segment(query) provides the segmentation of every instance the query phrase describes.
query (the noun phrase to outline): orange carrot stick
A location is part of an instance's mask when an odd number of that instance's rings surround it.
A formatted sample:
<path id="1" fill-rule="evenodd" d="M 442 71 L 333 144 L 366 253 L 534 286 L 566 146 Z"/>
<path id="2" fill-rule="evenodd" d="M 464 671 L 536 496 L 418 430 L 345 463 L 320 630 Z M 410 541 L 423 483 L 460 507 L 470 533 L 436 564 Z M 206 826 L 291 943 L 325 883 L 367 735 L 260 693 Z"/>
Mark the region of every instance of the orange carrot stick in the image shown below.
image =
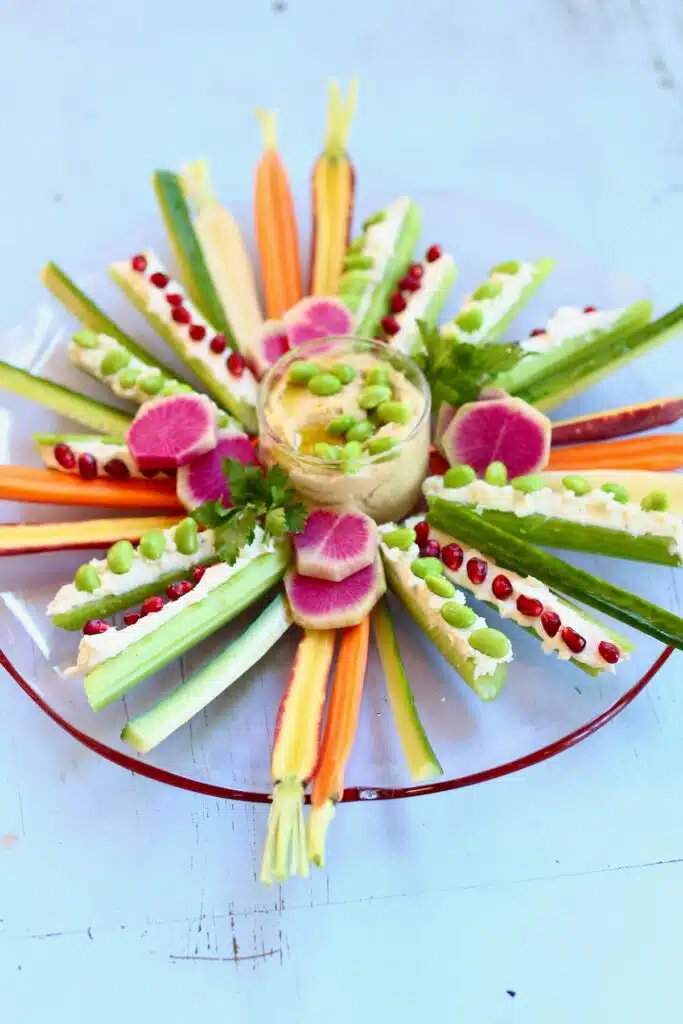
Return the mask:
<path id="1" fill-rule="evenodd" d="M 115 481 L 98 478 L 87 481 L 75 476 L 48 469 L 7 465 L 0 465 L 0 499 L 22 502 L 48 504 L 174 510 L 182 507 L 176 496 L 174 483 L 170 481 L 137 480 Z"/>
<path id="2" fill-rule="evenodd" d="M 314 166 L 312 176 L 312 207 L 313 229 L 309 290 L 312 296 L 330 296 L 336 294 L 348 245 L 352 218 L 355 183 L 354 167 L 346 151 L 346 144 L 356 102 L 357 82 L 354 78 L 351 83 L 347 102 L 342 101 L 338 82 L 330 81 L 327 126 L 324 149 Z"/>
<path id="3" fill-rule="evenodd" d="M 256 168 L 254 198 L 255 224 L 265 295 L 267 316 L 272 319 L 278 319 L 302 298 L 303 293 L 299 246 L 294 203 L 287 173 L 277 149 L 275 113 L 256 110 L 262 126 L 265 150 Z"/>
<path id="4" fill-rule="evenodd" d="M 350 756 L 356 732 L 367 664 L 370 624 L 370 616 L 366 617 L 360 624 L 343 630 L 317 770 L 314 778 L 311 797 L 312 809 L 308 825 L 308 857 L 319 867 L 324 866 L 325 835 L 335 812 L 335 804 L 342 796 L 344 785 L 344 772 Z"/>
<path id="5" fill-rule="evenodd" d="M 63 522 L 0 524 L 0 556 L 6 556 L 69 550 L 80 550 L 106 547 L 123 538 L 136 543 L 143 534 L 153 529 L 164 530 L 176 525 L 181 519 L 177 516 L 150 516 L 130 518 L 86 520 Z"/>
<path id="6" fill-rule="evenodd" d="M 642 437 L 633 437 L 617 441 L 589 443 L 552 449 L 547 468 L 551 470 L 603 468 L 649 470 L 675 470 L 683 467 L 683 434 L 665 434 Z"/>

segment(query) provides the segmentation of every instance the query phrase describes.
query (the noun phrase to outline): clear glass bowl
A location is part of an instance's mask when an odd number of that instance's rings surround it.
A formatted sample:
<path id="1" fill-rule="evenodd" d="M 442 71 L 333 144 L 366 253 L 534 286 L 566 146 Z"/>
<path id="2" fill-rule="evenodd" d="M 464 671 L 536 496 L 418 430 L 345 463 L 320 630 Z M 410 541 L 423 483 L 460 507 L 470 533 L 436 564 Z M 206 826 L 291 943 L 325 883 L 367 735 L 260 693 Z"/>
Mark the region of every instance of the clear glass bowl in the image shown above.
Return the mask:
<path id="1" fill-rule="evenodd" d="M 79 634 L 54 629 L 44 611 L 54 592 L 93 551 L 0 558 L 0 661 L 12 678 L 62 728 L 103 757 L 161 782 L 220 797 L 261 802 L 270 799 L 269 759 L 275 715 L 297 640 L 295 629 L 254 669 L 200 715 L 147 756 L 136 755 L 118 738 L 127 718 L 149 707 L 184 677 L 207 662 L 246 626 L 255 608 L 127 695 L 124 700 L 95 715 L 86 701 L 81 680 L 62 676 L 63 668 L 73 662 Z M 493 621 L 509 635 L 516 651 L 505 689 L 497 701 L 482 705 L 392 599 L 398 638 L 424 724 L 445 772 L 433 783 L 411 785 L 391 718 L 376 652 L 371 652 L 358 736 L 346 777 L 345 800 L 415 796 L 470 785 L 513 772 L 557 754 L 590 735 L 631 703 L 672 653 L 650 638 L 622 630 L 638 642 L 633 658 L 616 674 L 590 678 L 571 665 L 543 655 L 536 641 L 507 622 Z M 590 303 L 606 308 L 626 303 L 643 294 L 625 280 L 592 265 L 584 254 L 534 221 L 472 195 L 451 192 L 415 196 L 423 211 L 424 245 L 435 240 L 456 253 L 460 275 L 446 314 L 452 314 L 462 296 L 484 277 L 490 265 L 507 258 L 553 255 L 559 267 L 515 324 L 514 336 L 523 336 L 560 305 Z M 25 325 L 0 337 L 0 355 L 85 393 L 118 405 L 103 387 L 69 366 L 63 346 L 53 346 L 54 333 L 74 330 L 74 322 L 46 300 L 50 323 L 40 309 L 41 334 L 35 335 L 36 312 L 26 318 Z M 80 284 L 123 326 L 170 363 L 178 363 L 108 280 L 107 264 L 149 244 L 168 257 L 161 224 L 140 224 L 125 237 L 103 245 L 89 274 L 74 273 Z M 562 417 L 667 394 L 671 387 L 667 348 L 626 368 L 560 410 Z M 0 461 L 23 465 L 38 464 L 30 433 L 73 430 L 73 424 L 22 399 L 0 392 Z M 675 595 L 672 569 L 569 554 L 571 560 L 660 604 L 671 604 Z M 121 512 L 3 503 L 0 516 L 5 521 L 82 520 Z M 392 197 L 361 197 L 358 218 L 365 217 Z M 234 211 L 243 224 L 249 224 L 250 211 L 247 203 Z M 301 205 L 300 227 L 309 224 L 307 208 Z"/>

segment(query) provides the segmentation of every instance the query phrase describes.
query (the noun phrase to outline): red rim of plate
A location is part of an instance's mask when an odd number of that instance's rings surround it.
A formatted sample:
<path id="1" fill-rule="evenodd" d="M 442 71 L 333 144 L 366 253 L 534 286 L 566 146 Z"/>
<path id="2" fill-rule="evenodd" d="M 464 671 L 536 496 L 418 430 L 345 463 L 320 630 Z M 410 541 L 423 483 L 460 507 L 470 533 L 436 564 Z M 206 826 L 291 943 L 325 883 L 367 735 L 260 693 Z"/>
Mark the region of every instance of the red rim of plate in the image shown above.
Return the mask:
<path id="1" fill-rule="evenodd" d="M 497 779 L 540 763 L 569 749 L 596 732 L 620 713 L 635 699 L 669 659 L 674 649 L 670 646 L 663 649 L 660 655 L 644 675 L 612 705 L 599 715 L 560 739 L 521 757 L 492 768 L 454 779 L 442 780 L 402 788 L 350 787 L 344 791 L 342 802 L 354 802 L 362 800 L 389 800 L 441 793 Z M 34 702 L 58 725 L 86 747 L 113 763 L 158 782 L 203 795 L 243 802 L 270 803 L 270 793 L 248 791 L 199 782 L 154 766 L 109 747 L 78 729 L 56 712 L 19 672 L 0 648 L 0 664 Z"/>

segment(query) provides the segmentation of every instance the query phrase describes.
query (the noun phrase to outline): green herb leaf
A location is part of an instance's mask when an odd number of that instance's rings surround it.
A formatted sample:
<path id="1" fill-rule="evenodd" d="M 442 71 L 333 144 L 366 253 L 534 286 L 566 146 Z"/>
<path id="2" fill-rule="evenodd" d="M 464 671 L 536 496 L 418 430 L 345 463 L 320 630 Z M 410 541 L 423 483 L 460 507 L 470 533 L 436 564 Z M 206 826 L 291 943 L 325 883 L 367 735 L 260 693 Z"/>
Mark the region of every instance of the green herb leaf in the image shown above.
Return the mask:
<path id="1" fill-rule="evenodd" d="M 255 507 L 249 506 L 235 512 L 231 519 L 216 531 L 216 548 L 218 557 L 229 565 L 233 565 L 237 559 L 242 548 L 254 540 L 256 526 L 258 522 L 258 513 Z"/>

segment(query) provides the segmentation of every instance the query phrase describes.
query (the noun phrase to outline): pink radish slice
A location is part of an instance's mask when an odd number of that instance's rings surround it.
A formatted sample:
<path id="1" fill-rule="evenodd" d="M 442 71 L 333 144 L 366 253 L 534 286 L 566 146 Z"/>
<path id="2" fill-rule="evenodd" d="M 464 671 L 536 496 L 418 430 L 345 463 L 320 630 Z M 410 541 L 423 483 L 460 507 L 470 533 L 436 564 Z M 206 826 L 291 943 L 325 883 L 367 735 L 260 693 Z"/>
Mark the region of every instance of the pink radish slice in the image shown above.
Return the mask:
<path id="1" fill-rule="evenodd" d="M 467 463 L 480 475 L 493 461 L 504 462 L 510 477 L 524 475 L 544 468 L 548 461 L 551 433 L 551 424 L 547 417 L 520 399 L 506 397 L 465 404 L 458 410 L 441 438 L 441 448 L 451 464 Z"/>
<path id="2" fill-rule="evenodd" d="M 215 406 L 203 396 L 191 394 L 182 394 L 174 396 L 154 399 L 140 408 L 127 433 L 127 445 L 141 470 L 178 468 L 215 447 L 217 438 L 217 416 Z"/>
<path id="3" fill-rule="evenodd" d="M 258 460 L 254 447 L 246 436 L 233 430 L 224 430 L 219 433 L 217 444 L 212 450 L 201 455 L 178 471 L 176 490 L 179 500 L 188 511 L 192 511 L 205 502 L 222 499 L 225 508 L 231 504 L 230 492 L 222 467 L 224 458 L 234 458 L 243 465 L 256 464 Z"/>
<path id="4" fill-rule="evenodd" d="M 325 338 L 330 334 L 327 330 L 307 321 L 299 321 L 301 322 L 291 324 L 288 328 L 288 336 L 290 348 L 294 348 L 306 342 Z"/>
<path id="5" fill-rule="evenodd" d="M 384 575 L 380 559 L 377 555 L 372 564 L 338 582 L 303 575 L 292 569 L 285 575 L 285 587 L 294 621 L 303 628 L 322 629 L 341 628 L 358 624 L 372 609 L 386 589 Z"/>
<path id="6" fill-rule="evenodd" d="M 285 321 L 289 326 L 306 322 L 320 329 L 323 333 L 317 336 L 342 335 L 351 333 L 353 326 L 353 320 L 346 306 L 339 300 L 335 298 L 320 298 L 310 297 L 301 300 L 285 314 Z"/>
<path id="7" fill-rule="evenodd" d="M 283 321 L 269 320 L 263 324 L 261 332 L 253 347 L 249 361 L 255 376 L 259 379 L 267 372 L 268 368 L 276 362 L 289 348 L 289 343 L 286 326 Z"/>
<path id="8" fill-rule="evenodd" d="M 378 544 L 378 532 L 375 522 L 365 514 L 352 510 L 336 510 L 321 508 L 310 511 L 304 530 L 293 537 L 298 572 L 302 575 L 338 582 L 343 581 L 374 562 Z"/>

